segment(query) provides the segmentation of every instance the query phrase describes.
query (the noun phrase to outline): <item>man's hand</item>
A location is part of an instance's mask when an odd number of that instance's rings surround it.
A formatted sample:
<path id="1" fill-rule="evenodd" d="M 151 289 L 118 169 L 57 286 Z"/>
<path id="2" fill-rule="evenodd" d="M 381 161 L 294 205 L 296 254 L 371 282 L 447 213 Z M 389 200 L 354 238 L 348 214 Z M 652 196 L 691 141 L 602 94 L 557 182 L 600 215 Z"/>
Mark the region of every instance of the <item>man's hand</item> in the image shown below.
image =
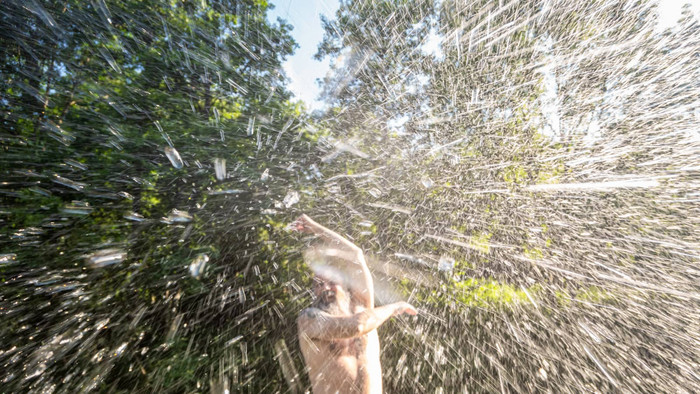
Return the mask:
<path id="1" fill-rule="evenodd" d="M 304 214 L 291 223 L 291 228 L 295 231 L 306 233 L 310 233 L 317 234 L 320 230 L 321 226 L 317 223 L 312 220 L 308 215 Z"/>
<path id="2" fill-rule="evenodd" d="M 301 232 L 311 232 L 307 224 L 308 223 L 307 218 L 308 220 L 308 216 L 304 214 L 305 215 L 302 215 L 290 224 L 290 228 L 294 231 Z"/>
<path id="3" fill-rule="evenodd" d="M 393 304 L 395 309 L 394 311 L 394 315 L 407 314 L 413 316 L 417 315 L 417 310 L 411 305 L 406 302 L 398 302 L 394 304 Z"/>

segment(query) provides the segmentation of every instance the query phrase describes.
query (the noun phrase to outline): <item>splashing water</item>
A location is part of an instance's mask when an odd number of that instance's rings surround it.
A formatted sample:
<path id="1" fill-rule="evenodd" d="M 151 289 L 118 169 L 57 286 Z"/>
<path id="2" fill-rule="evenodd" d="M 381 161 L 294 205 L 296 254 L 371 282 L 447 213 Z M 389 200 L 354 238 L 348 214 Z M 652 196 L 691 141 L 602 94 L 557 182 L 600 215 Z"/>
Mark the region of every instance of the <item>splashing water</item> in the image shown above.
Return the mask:
<path id="1" fill-rule="evenodd" d="M 294 191 L 289 191 L 285 196 L 283 200 L 283 204 L 285 208 L 289 208 L 296 204 L 300 201 L 300 196 L 298 192 Z"/>
<path id="2" fill-rule="evenodd" d="M 194 219 L 190 213 L 176 209 L 172 209 L 166 218 L 164 218 L 164 222 L 169 224 L 174 223 L 189 223 Z"/>
<path id="3" fill-rule="evenodd" d="M 98 268 L 104 267 L 122 262 L 126 257 L 126 252 L 118 249 L 111 248 L 109 249 L 104 249 L 91 254 L 85 257 L 91 265 Z"/>
<path id="4" fill-rule="evenodd" d="M 199 254 L 192 262 L 189 267 L 190 274 L 194 277 L 197 278 L 203 273 L 207 263 L 209 261 L 209 257 L 205 254 Z"/>
<path id="5" fill-rule="evenodd" d="M 183 167 L 183 162 L 178 151 L 175 148 L 168 146 L 164 148 L 164 152 L 174 168 L 179 169 Z"/>
<path id="6" fill-rule="evenodd" d="M 217 158 L 214 160 L 215 172 L 215 173 L 217 180 L 224 180 L 226 177 L 226 160 L 224 159 Z"/>
<path id="7" fill-rule="evenodd" d="M 665 2 L 489 1 L 345 1 L 327 21 L 317 57 L 330 59 L 332 68 L 322 81 L 324 107 L 310 114 L 292 101 L 282 64 L 295 48 L 290 24 L 270 21 L 266 2 L 64 1 L 0 2 L 0 108 L 0 194 L 0 363 L 4 390 L 16 392 L 132 391 L 297 392 L 309 389 L 295 327 L 296 314 L 310 303 L 311 275 L 301 256 L 307 239 L 287 230 L 302 212 L 352 240 L 365 251 L 375 282 L 377 304 L 406 300 L 419 308 L 419 317 L 396 320 L 379 328 L 385 392 L 700 392 L 700 259 L 700 63 L 700 25 L 696 8 L 686 7 L 669 27 L 658 18 Z"/>

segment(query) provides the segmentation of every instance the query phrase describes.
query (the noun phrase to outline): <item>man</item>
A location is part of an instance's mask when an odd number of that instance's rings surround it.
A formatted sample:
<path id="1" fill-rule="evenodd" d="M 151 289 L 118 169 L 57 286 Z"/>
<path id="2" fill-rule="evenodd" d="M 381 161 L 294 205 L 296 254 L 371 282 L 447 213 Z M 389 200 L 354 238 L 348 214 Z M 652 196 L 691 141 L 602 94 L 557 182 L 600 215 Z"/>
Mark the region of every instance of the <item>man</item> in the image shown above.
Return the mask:
<path id="1" fill-rule="evenodd" d="M 373 282 L 361 249 L 338 234 L 316 223 L 304 214 L 294 224 L 296 230 L 316 234 L 323 243 L 321 247 L 311 248 L 305 257 L 312 260 L 310 264 L 315 275 L 313 289 L 315 298 L 313 306 L 302 311 L 297 321 L 300 346 L 308 369 L 314 393 L 382 393 L 382 381 L 377 328 L 392 316 L 403 314 L 417 315 L 416 309 L 404 301 L 374 308 Z"/>

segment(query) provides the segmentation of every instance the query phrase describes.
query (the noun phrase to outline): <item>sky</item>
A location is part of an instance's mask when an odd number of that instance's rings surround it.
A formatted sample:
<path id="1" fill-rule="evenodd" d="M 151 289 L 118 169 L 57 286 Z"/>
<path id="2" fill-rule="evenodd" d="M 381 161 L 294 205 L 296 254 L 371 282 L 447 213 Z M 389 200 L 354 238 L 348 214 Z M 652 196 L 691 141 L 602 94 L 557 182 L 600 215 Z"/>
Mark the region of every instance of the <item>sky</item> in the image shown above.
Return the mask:
<path id="1" fill-rule="evenodd" d="M 324 77 L 330 68 L 330 59 L 326 58 L 322 63 L 313 59 L 313 58 L 323 37 L 320 15 L 326 15 L 332 20 L 339 6 L 338 0 L 274 0 L 270 2 L 276 7 L 269 13 L 268 18 L 274 22 L 278 17 L 284 19 L 293 26 L 292 35 L 299 45 L 294 55 L 284 63 L 284 70 L 290 81 L 289 89 L 294 93 L 296 97 L 304 101 L 310 110 L 322 108 L 323 102 L 316 100 L 321 91 L 315 80 Z"/>
<path id="2" fill-rule="evenodd" d="M 269 20 L 275 22 L 278 17 L 284 19 L 293 26 L 292 35 L 297 42 L 299 46 L 294 55 L 287 59 L 283 66 L 286 74 L 290 81 L 289 88 L 295 97 L 304 101 L 310 110 L 323 108 L 323 102 L 318 100 L 320 89 L 316 81 L 324 77 L 330 68 L 330 59 L 326 58 L 322 62 L 314 60 L 313 57 L 323 37 L 320 15 L 326 15 L 332 20 L 339 6 L 339 0 L 272 0 L 271 2 L 275 7 L 268 15 Z M 695 15 L 700 19 L 700 0 L 657 0 L 659 4 L 659 24 L 657 30 L 661 31 L 667 28 L 672 28 L 681 16 L 681 11 L 684 4 L 689 3 Z M 431 32 L 431 37 L 427 37 L 425 51 L 439 53 L 439 36 L 433 37 Z"/>

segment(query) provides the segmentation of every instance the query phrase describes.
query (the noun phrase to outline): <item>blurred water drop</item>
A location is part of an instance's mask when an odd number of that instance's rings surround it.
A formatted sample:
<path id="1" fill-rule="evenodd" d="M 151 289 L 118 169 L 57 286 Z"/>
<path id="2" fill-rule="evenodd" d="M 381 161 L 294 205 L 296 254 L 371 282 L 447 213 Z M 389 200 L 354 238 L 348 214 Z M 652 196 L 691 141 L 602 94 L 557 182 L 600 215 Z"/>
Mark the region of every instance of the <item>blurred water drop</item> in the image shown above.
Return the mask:
<path id="1" fill-rule="evenodd" d="M 16 260 L 16 254 L 12 253 L 8 253 L 4 254 L 0 254 L 0 265 L 9 264 L 14 263 Z"/>
<path id="2" fill-rule="evenodd" d="M 29 188 L 29 190 L 39 195 L 45 196 L 47 197 L 51 195 L 51 193 L 50 191 L 40 187 L 37 186 Z"/>
<path id="3" fill-rule="evenodd" d="M 89 215 L 94 209 L 90 206 L 88 202 L 75 200 L 70 204 L 66 205 L 60 212 L 68 214 L 85 215 Z"/>
<path id="4" fill-rule="evenodd" d="M 140 222 L 145 220 L 144 216 L 138 213 L 134 212 L 130 212 L 124 215 L 124 217 L 125 219 L 133 221 Z"/>
<path id="5" fill-rule="evenodd" d="M 358 223 L 358 225 L 362 227 L 369 228 L 371 228 L 374 224 L 372 221 L 368 220 L 364 220 Z"/>
<path id="6" fill-rule="evenodd" d="M 322 179 L 323 177 L 323 175 L 320 170 L 316 164 L 312 164 L 309 168 L 312 174 L 318 179 Z"/>
<path id="7" fill-rule="evenodd" d="M 214 160 L 215 173 L 216 177 L 218 180 L 222 180 L 226 179 L 226 159 L 216 158 Z"/>
<path id="8" fill-rule="evenodd" d="M 299 375 L 294 365 L 293 359 L 285 342 L 284 339 L 280 339 L 274 344 L 275 356 L 280 366 L 283 375 L 288 385 L 291 392 L 295 393 L 300 391 L 298 383 L 298 377 Z"/>
<path id="9" fill-rule="evenodd" d="M 212 195 L 235 195 L 245 193 L 245 191 L 244 190 L 234 189 L 229 189 L 225 190 L 219 190 L 211 191 L 207 194 Z"/>
<path id="10" fill-rule="evenodd" d="M 166 218 L 166 222 L 170 224 L 177 223 L 177 224 L 184 223 L 189 223 L 194 219 L 190 213 L 176 209 L 172 209 Z"/>
<path id="11" fill-rule="evenodd" d="M 213 109 L 213 111 L 215 118 L 215 124 L 218 126 L 220 122 L 220 115 L 218 110 L 215 106 Z"/>
<path id="12" fill-rule="evenodd" d="M 441 271 L 452 271 L 455 265 L 455 259 L 451 257 L 447 256 L 441 256 L 438 263 L 438 270 Z"/>
<path id="13" fill-rule="evenodd" d="M 285 208 L 289 208 L 294 205 L 298 203 L 300 201 L 300 197 L 299 193 L 293 190 L 287 192 L 286 196 L 284 197 L 283 202 Z"/>
<path id="14" fill-rule="evenodd" d="M 255 130 L 254 131 L 255 123 L 255 117 L 254 116 L 250 118 L 249 119 L 249 120 L 246 133 L 248 134 L 245 134 L 249 137 L 253 135 Z"/>
<path id="15" fill-rule="evenodd" d="M 79 182 L 68 179 L 58 175 L 59 174 L 54 174 L 52 181 L 56 183 L 73 189 L 77 191 L 81 191 L 88 185 L 85 183 Z"/>
<path id="16" fill-rule="evenodd" d="M 239 342 L 244 337 L 241 335 L 239 335 L 231 339 L 224 344 L 224 347 L 228 347 Z"/>
<path id="17" fill-rule="evenodd" d="M 208 254 L 198 254 L 189 265 L 189 271 L 191 276 L 195 278 L 199 278 L 203 273 L 209 260 Z"/>
<path id="18" fill-rule="evenodd" d="M 168 333 L 165 339 L 166 344 L 170 345 L 177 336 L 182 322 L 183 317 L 183 313 L 179 313 L 172 322 Z"/>
<path id="19" fill-rule="evenodd" d="M 109 248 L 107 249 L 100 250 L 86 256 L 88 263 L 92 266 L 96 268 L 100 268 L 115 264 L 120 263 L 126 258 L 127 254 L 124 250 L 115 248 Z"/>
<path id="20" fill-rule="evenodd" d="M 124 342 L 112 351 L 111 354 L 112 357 L 118 357 L 122 355 L 126 349 L 128 344 L 125 342 Z"/>
<path id="21" fill-rule="evenodd" d="M 183 162 L 178 152 L 175 148 L 168 146 L 164 148 L 164 151 L 167 157 L 170 161 L 173 167 L 177 169 L 181 169 L 183 166 Z"/>
<path id="22" fill-rule="evenodd" d="M 241 361 L 242 365 L 246 366 L 248 363 L 248 351 L 247 342 L 243 341 L 239 343 L 239 347 L 241 355 Z"/>
<path id="23" fill-rule="evenodd" d="M 84 171 L 88 169 L 87 165 L 84 164 L 72 159 L 66 159 L 65 162 L 67 164 L 70 166 L 80 170 L 82 170 Z"/>
<path id="24" fill-rule="evenodd" d="M 381 197 L 383 193 L 378 189 L 376 188 L 371 188 L 368 192 L 372 197 L 377 198 Z"/>

